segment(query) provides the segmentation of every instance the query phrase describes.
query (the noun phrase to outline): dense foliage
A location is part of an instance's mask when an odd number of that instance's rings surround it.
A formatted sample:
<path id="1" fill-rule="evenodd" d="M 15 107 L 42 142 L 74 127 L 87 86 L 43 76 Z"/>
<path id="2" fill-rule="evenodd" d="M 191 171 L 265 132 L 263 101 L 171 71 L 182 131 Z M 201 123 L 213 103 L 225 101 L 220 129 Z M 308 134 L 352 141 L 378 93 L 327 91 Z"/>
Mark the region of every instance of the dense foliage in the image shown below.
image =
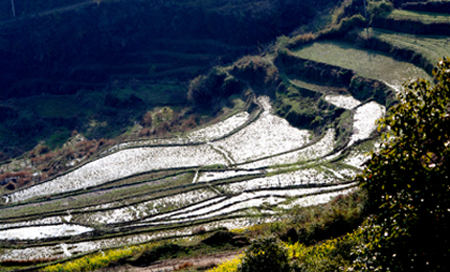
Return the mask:
<path id="1" fill-rule="evenodd" d="M 334 7 L 339 0 L 262 0 L 166 0 L 162 1 L 122 0 L 89 1 L 85 0 L 36 0 L 16 1 L 0 1 L 0 66 L 9 68 L 0 74 L 0 153 L 0 159 L 18 156 L 44 139 L 48 145 L 57 146 L 65 142 L 74 129 L 91 138 L 112 138 L 124 133 L 126 127 L 130 127 L 147 111 L 160 106 L 182 107 L 186 105 L 186 82 L 200 74 L 204 74 L 213 66 L 231 62 L 240 57 L 261 48 L 281 34 L 288 34 L 299 27 L 310 23 L 323 11 Z M 108 125 L 91 129 L 89 124 L 91 120 Z M 39 104 L 27 97 L 39 96 Z M 12 14 L 12 3 L 15 3 L 16 19 Z M 217 103 L 211 109 L 216 110 L 224 105 Z M 222 91 L 230 91 L 229 86 L 223 86 Z M 214 103 L 221 99 L 210 99 Z"/>
<path id="2" fill-rule="evenodd" d="M 391 109 L 389 116 L 380 122 L 380 127 L 387 130 L 384 136 L 381 150 L 373 154 L 361 179 L 361 188 L 367 189 L 373 215 L 363 226 L 363 238 L 368 242 L 357 250 L 358 259 L 357 266 L 363 271 L 380 270 L 407 271 L 447 271 L 449 267 L 449 247 L 450 185 L 448 164 L 450 152 L 450 120 L 449 116 L 450 96 L 450 58 L 445 58 L 438 63 L 433 73 L 437 83 L 434 85 L 426 80 L 420 79 L 405 84 L 405 90 L 399 93 L 399 104 Z"/>
<path id="3" fill-rule="evenodd" d="M 262 271 L 281 272 L 287 272 L 291 271 L 289 262 L 288 257 L 288 253 L 284 246 L 280 245 L 279 241 L 274 237 L 269 237 L 255 240 L 252 244 L 246 251 L 243 257 L 242 262 L 238 269 L 239 272 L 258 272 Z"/>

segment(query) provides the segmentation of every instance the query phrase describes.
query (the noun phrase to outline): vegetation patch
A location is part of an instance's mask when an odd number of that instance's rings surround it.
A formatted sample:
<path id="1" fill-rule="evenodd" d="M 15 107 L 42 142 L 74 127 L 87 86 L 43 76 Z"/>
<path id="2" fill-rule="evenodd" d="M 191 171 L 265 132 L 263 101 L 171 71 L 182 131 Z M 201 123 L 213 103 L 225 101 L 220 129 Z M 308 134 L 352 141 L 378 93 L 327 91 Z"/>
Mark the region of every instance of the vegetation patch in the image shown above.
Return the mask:
<path id="1" fill-rule="evenodd" d="M 374 27 L 405 33 L 423 35 L 450 35 L 449 24 L 450 26 L 450 15 L 448 14 L 429 13 L 401 10 L 396 9 L 389 13 L 382 16 L 376 16 L 373 20 L 371 24 Z"/>
<path id="2" fill-rule="evenodd" d="M 415 64 L 420 67 L 421 67 L 430 74 L 436 62 L 442 57 L 450 54 L 449 48 L 449 42 L 447 36 L 435 36 L 413 35 L 405 33 L 401 33 L 375 28 L 366 28 L 364 29 L 360 29 L 351 34 L 356 43 L 364 47 L 379 51 L 382 51 L 396 58 Z"/>
<path id="3" fill-rule="evenodd" d="M 293 54 L 302 58 L 308 59 L 341 67 L 354 71 L 359 75 L 363 77 L 383 81 L 391 85 L 400 86 L 404 81 L 418 77 L 425 78 L 429 78 L 426 72 L 409 63 L 397 61 L 388 55 L 379 53 L 374 51 L 370 51 L 358 49 L 354 45 L 346 43 L 333 41 L 321 41 L 313 44 L 293 51 Z"/>

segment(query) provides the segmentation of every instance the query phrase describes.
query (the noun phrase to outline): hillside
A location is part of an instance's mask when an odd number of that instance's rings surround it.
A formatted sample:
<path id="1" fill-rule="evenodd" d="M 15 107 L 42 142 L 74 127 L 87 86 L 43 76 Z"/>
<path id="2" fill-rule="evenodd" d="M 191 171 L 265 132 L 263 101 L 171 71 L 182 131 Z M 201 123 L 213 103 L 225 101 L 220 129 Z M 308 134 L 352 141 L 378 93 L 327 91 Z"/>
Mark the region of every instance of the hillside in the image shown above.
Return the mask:
<path id="1" fill-rule="evenodd" d="M 357 242 L 343 236 L 356 229 L 366 215 L 365 196 L 358 188 L 355 177 L 362 172 L 369 151 L 379 149 L 380 135 L 376 128 L 376 120 L 385 116 L 387 110 L 398 103 L 396 95 L 403 83 L 419 77 L 431 80 L 431 70 L 440 57 L 448 54 L 450 14 L 438 13 L 447 3 L 369 1 L 367 19 L 362 1 L 234 1 L 147 1 L 102 1 L 92 2 L 70 1 L 31 5 L 16 17 L 2 12 L 0 45 L 17 51 L 1 50 L 3 64 L 12 68 L 1 76 L 5 87 L 1 102 L 3 116 L 0 131 L 8 131 L 11 136 L 2 133 L 3 149 L 10 143 L 21 144 L 13 132 L 19 119 L 29 118 L 20 137 L 27 140 L 29 131 L 43 131 L 29 142 L 43 139 L 59 128 L 61 145 L 39 145 L 30 152 L 2 164 L 0 212 L 0 270 L 41 269 L 52 263 L 46 271 L 79 271 L 118 265 L 148 266 L 158 260 L 242 250 L 258 235 L 274 234 L 291 246 L 291 256 L 296 241 L 316 252 L 329 266 L 321 266 L 304 256 L 304 271 L 330 271 L 349 266 L 353 260 L 348 250 Z M 137 121 L 123 136 L 110 142 L 93 138 L 119 135 L 112 126 L 122 129 L 132 121 Z M 332 260 L 325 246 L 345 243 L 337 251 L 340 255 Z M 187 128 L 158 134 L 163 126 L 183 126 Z M 13 32 L 19 28 L 25 29 L 20 38 Z M 418 6 L 428 8 L 426 13 L 416 11 Z M 30 28 L 41 23 L 52 27 Z M 312 26 L 326 21 L 327 27 Z M 40 49 L 42 60 L 34 59 Z M 28 43 L 29 37 L 41 37 Z M 24 72 L 24 62 L 30 70 Z M 69 137 L 72 129 L 79 130 Z"/>
<path id="2" fill-rule="evenodd" d="M 262 48 L 279 35 L 288 34 L 297 28 L 312 22 L 320 13 L 333 7 L 338 0 L 308 1 L 257 1 L 253 0 L 237 1 L 178 0 L 164 1 L 48 1 L 34 0 L 25 2 L 17 1 L 15 8 L 17 16 L 13 19 L 9 1 L 2 3 L 0 29 L 0 67 L 5 67 L 0 76 L 2 90 L 0 94 L 1 120 L 2 121 L 0 142 L 3 154 L 16 156 L 22 152 L 32 149 L 39 141 L 44 140 L 53 147 L 64 143 L 73 130 L 83 132 L 90 138 L 115 138 L 144 115 L 146 111 L 158 106 L 186 107 L 186 84 L 190 79 L 209 70 L 212 66 L 229 63 L 244 55 Z M 106 121 L 109 129 L 99 128 L 88 130 L 91 120 L 101 123 Z M 75 103 L 77 107 L 66 107 Z M 48 110 L 54 106 L 58 110 Z"/>

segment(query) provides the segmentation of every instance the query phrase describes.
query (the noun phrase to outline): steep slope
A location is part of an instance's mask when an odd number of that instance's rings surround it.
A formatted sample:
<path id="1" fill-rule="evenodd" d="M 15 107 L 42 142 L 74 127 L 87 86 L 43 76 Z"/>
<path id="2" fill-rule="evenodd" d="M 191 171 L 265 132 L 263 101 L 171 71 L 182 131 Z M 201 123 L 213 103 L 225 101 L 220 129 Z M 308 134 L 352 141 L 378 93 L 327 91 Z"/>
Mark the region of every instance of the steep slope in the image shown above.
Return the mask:
<path id="1" fill-rule="evenodd" d="M 5 20 L 0 22 L 0 66 L 3 70 L 0 74 L 0 104 L 4 110 L 0 120 L 5 121 L 0 130 L 5 131 L 0 138 L 1 145 L 29 149 L 39 141 L 45 139 L 60 145 L 60 142 L 48 138 L 58 130 L 57 138 L 67 138 L 74 129 L 85 132 L 88 128 L 89 119 L 110 124 L 111 132 L 99 131 L 89 136 L 97 138 L 117 136 L 123 128 L 131 125 L 151 107 L 167 105 L 186 106 L 186 81 L 209 70 L 212 66 L 233 61 L 238 57 L 252 52 L 279 35 L 288 34 L 296 28 L 312 21 L 318 13 L 334 6 L 338 0 L 306 1 L 257 1 L 253 0 L 237 1 L 176 0 L 164 1 L 84 1 L 36 1 L 16 1 L 16 18 L 10 16 L 11 9 L 3 2 L 2 16 Z M 48 115 L 36 108 L 33 101 L 22 101 L 22 98 L 38 96 L 46 109 L 48 100 L 62 109 L 69 99 L 78 106 L 76 110 L 59 112 Z M 153 99 L 164 90 L 171 90 L 171 94 L 161 101 Z M 140 104 L 136 109 L 131 110 L 129 104 Z M 3 152 L 11 155 L 14 150 L 8 149 Z M 143 95 L 147 91 L 155 94 L 150 96 Z M 37 134 L 33 140 L 29 134 Z"/>

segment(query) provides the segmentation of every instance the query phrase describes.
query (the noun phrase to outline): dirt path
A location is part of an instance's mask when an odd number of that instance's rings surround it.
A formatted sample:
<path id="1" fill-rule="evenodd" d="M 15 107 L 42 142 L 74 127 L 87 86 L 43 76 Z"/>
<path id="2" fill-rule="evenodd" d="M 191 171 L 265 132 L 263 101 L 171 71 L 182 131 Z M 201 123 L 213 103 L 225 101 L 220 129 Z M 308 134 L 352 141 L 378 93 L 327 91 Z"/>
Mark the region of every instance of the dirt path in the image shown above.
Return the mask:
<path id="1" fill-rule="evenodd" d="M 224 261 L 232 259 L 242 252 L 242 250 L 238 251 L 228 252 L 189 258 L 172 259 L 155 262 L 149 266 L 143 267 L 137 267 L 129 265 L 129 264 L 112 267 L 109 267 L 98 270 L 95 272 L 121 272 L 125 271 L 130 272 L 150 272 L 169 271 L 173 271 L 184 267 L 187 268 L 211 268 L 216 265 Z"/>

